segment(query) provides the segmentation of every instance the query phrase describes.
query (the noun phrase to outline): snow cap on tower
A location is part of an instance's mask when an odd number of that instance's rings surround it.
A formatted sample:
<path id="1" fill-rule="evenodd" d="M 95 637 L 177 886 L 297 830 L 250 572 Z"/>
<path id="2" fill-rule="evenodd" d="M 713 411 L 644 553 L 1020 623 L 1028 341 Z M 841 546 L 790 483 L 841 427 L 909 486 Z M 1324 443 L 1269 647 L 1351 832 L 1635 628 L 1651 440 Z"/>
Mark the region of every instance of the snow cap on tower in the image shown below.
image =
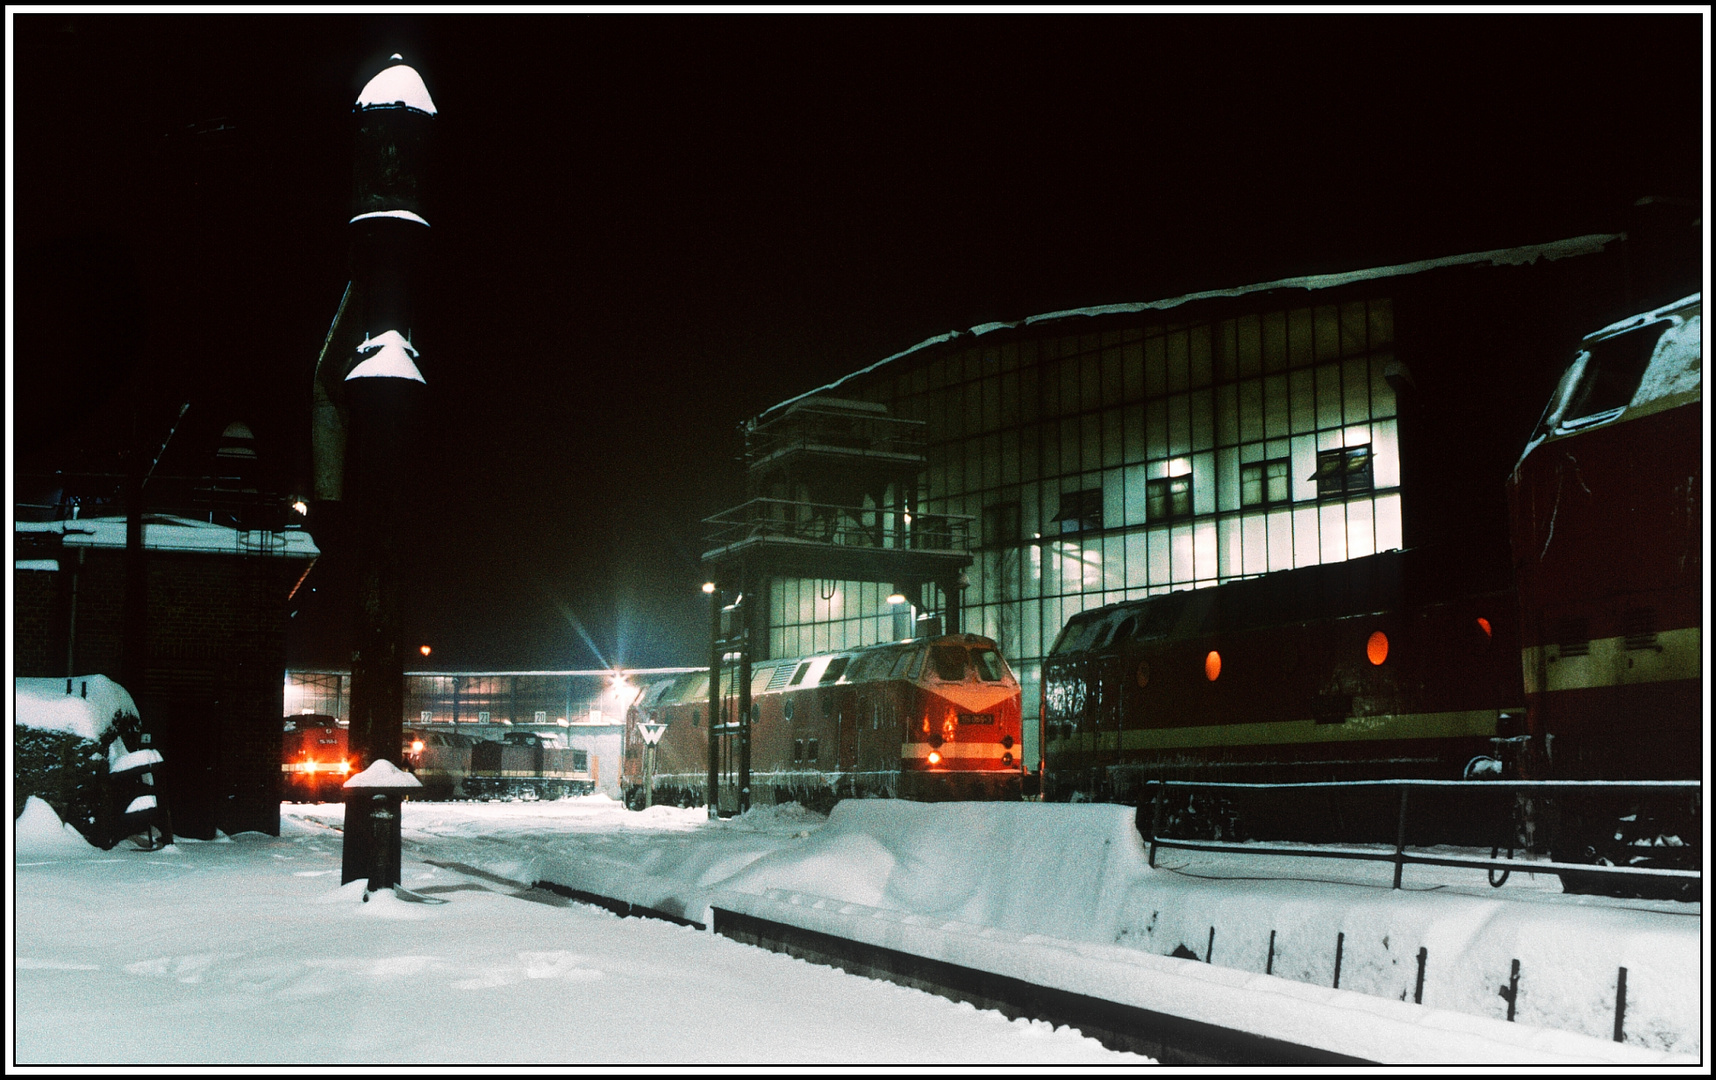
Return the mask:
<path id="1" fill-rule="evenodd" d="M 419 353 L 404 336 L 394 330 L 389 330 L 374 338 L 367 338 L 355 349 L 361 361 L 345 376 L 347 381 L 362 378 L 388 377 L 408 379 L 422 383 L 426 382 L 413 360 Z"/>
<path id="2" fill-rule="evenodd" d="M 396 63 L 377 74 L 362 89 L 355 104 L 355 109 L 362 110 L 404 107 L 434 116 L 437 110 L 421 77 L 415 69 L 403 63 Z M 401 60 L 400 54 L 394 54 L 390 59 Z"/>

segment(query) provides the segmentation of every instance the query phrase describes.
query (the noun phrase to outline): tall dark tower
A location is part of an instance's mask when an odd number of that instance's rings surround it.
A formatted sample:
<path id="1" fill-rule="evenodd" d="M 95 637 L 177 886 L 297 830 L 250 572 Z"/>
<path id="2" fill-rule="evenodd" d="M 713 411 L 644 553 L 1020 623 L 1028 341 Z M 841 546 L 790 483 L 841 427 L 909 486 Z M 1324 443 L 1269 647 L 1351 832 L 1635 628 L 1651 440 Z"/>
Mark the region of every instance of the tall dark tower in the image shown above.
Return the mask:
<path id="1" fill-rule="evenodd" d="M 402 736 L 404 656 L 401 599 L 401 515 L 412 452 L 412 429 L 426 386 L 412 341 L 414 285 L 430 233 L 423 200 L 431 124 L 437 110 L 419 74 L 396 54 L 389 65 L 366 84 L 354 104 L 355 135 L 349 284 L 318 363 L 313 440 L 317 497 L 324 504 L 342 501 L 340 534 L 355 571 L 349 744 L 357 771 L 382 758 L 398 764 Z M 372 877 L 374 846 L 367 798 L 348 795 L 342 881 Z M 393 842 L 389 884 L 399 881 L 399 847 Z"/>

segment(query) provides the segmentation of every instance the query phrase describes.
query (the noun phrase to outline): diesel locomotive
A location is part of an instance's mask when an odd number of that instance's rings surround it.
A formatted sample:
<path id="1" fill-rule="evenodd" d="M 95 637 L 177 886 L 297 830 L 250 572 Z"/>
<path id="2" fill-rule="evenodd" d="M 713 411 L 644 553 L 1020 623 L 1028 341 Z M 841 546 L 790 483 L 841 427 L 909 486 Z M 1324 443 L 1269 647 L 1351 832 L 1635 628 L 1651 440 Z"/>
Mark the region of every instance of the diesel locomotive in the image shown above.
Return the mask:
<path id="1" fill-rule="evenodd" d="M 1499 559 L 1477 537 L 1457 546 L 1397 551 L 1102 607 L 1070 619 L 1044 661 L 1040 715 L 1044 797 L 1137 802 L 1151 779 L 1268 783 L 1401 779 L 1701 780 L 1703 773 L 1701 295 L 1694 295 L 1604 328 L 1585 337 L 1507 483 L 1512 534 Z M 1700 793 L 1682 789 L 1655 797 L 1637 792 L 1527 799 L 1556 861 L 1694 867 L 1701 842 Z"/>
<path id="2" fill-rule="evenodd" d="M 423 800 L 519 798 L 552 799 L 593 792 L 596 782 L 586 750 L 551 745 L 543 736 L 527 732 L 509 732 L 498 741 L 476 739 L 461 733 L 410 729 L 404 731 L 399 763 L 418 778 L 423 788 L 408 797 Z M 284 800 L 298 802 L 339 802 L 344 800 L 343 785 L 355 769 L 355 757 L 348 752 L 347 728 L 331 715 L 309 714 L 285 717 L 283 740 Z"/>
<path id="3" fill-rule="evenodd" d="M 1023 772 L 1020 685 L 993 640 L 974 634 L 956 634 L 755 663 L 752 670 L 750 719 L 752 802 L 763 805 L 792 802 L 823 811 L 843 797 L 882 797 L 927 800 L 1020 799 Z M 665 723 L 654 762 L 653 801 L 690 805 L 706 802 L 710 721 L 717 723 L 717 736 L 738 734 L 735 694 L 723 693 L 724 715 L 709 717 L 709 673 L 694 672 L 650 686 L 628 712 L 621 785 L 628 805 L 642 806 L 647 778 L 639 723 Z"/>

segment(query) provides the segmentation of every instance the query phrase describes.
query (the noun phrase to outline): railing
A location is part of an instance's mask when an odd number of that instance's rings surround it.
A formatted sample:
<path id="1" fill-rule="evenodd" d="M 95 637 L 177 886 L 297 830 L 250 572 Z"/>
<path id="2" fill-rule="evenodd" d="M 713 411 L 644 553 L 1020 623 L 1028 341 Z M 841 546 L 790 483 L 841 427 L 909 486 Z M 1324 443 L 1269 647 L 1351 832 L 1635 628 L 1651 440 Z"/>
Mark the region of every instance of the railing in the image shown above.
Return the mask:
<path id="1" fill-rule="evenodd" d="M 974 518 L 965 515 L 913 514 L 896 510 L 819 504 L 778 499 L 757 498 L 703 520 L 710 529 L 705 542 L 717 548 L 761 538 L 844 546 L 914 550 L 968 550 Z"/>
<path id="2" fill-rule="evenodd" d="M 802 406 L 782 418 L 746 432 L 746 459 L 753 466 L 793 450 L 862 454 L 921 459 L 925 453 L 927 425 L 922 421 Z"/>
<path id="3" fill-rule="evenodd" d="M 1511 859 L 1512 842 L 1504 841 L 1496 847 L 1510 847 L 1510 859 L 1439 855 L 1412 854 L 1407 851 L 1408 796 L 1413 789 L 1437 789 L 1472 794 L 1506 792 L 1578 792 L 1586 794 L 1627 791 L 1700 792 L 1700 781 L 1460 780 L 1401 780 L 1274 784 L 1254 784 L 1155 780 L 1150 805 L 1151 819 L 1146 832 L 1141 805 L 1139 825 L 1149 845 L 1148 864 L 1154 869 L 1158 847 L 1210 852 L 1345 859 L 1390 862 L 1394 865 L 1393 888 L 1399 889 L 1406 864 L 1483 869 L 1491 872 L 1490 884 L 1500 886 L 1506 879 L 1505 871 L 1571 873 L 1628 878 L 1696 882 L 1702 878 L 1701 870 L 1542 861 L 1519 862 Z M 1273 846 L 1262 843 L 1232 843 L 1164 837 L 1161 832 L 1167 789 L 1204 790 L 1299 791 L 1313 789 L 1397 788 L 1399 792 L 1396 838 L 1393 852 L 1321 845 L 1297 847 Z M 1682 848 L 1643 848 L 1650 852 L 1676 851 Z M 1499 882 L 1492 875 L 1497 869 L 1505 872 Z"/>

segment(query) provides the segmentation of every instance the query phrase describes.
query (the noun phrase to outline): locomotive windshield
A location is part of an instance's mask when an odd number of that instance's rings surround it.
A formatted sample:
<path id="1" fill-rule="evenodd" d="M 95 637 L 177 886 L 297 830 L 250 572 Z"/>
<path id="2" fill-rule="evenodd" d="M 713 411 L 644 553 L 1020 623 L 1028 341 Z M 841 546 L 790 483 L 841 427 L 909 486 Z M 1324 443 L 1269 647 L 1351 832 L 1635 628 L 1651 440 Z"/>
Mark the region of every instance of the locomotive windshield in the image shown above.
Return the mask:
<path id="1" fill-rule="evenodd" d="M 985 681 L 995 682 L 1004 680 L 1007 675 L 1006 667 L 998 652 L 991 649 L 973 649 L 971 656 L 980 678 Z"/>
<path id="2" fill-rule="evenodd" d="M 1656 321 L 1626 332 L 1588 344 L 1568 370 L 1557 396 L 1560 407 L 1549 422 L 1565 427 L 1597 422 L 1626 407 L 1635 395 L 1658 342 L 1670 324 L 1666 321 Z"/>
<path id="3" fill-rule="evenodd" d="M 943 681 L 961 681 L 965 676 L 967 665 L 967 649 L 956 645 L 938 645 L 931 649 L 932 659 L 936 675 Z"/>

